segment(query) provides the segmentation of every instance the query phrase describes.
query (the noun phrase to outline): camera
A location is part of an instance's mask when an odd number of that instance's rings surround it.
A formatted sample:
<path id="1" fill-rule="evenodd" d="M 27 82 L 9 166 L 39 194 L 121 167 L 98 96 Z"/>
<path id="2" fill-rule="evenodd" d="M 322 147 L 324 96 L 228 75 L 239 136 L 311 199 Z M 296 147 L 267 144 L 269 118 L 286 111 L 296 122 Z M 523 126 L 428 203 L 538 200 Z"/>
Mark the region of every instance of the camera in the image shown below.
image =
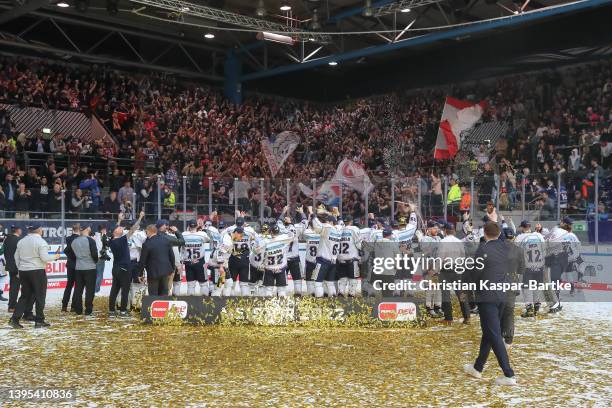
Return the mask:
<path id="1" fill-rule="evenodd" d="M 100 251 L 100 259 L 106 261 L 110 261 L 111 259 L 108 253 L 109 248 L 108 243 L 109 245 L 109 240 L 108 236 L 104 234 L 103 236 L 102 234 L 102 247 Z"/>

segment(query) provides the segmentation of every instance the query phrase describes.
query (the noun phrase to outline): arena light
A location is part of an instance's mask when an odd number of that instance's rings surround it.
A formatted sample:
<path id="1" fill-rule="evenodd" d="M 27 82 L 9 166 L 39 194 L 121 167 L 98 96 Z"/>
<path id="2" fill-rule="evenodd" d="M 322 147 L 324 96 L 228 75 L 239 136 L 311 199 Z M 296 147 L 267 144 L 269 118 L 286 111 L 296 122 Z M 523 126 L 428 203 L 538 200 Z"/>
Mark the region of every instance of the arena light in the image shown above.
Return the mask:
<path id="1" fill-rule="evenodd" d="M 336 61 L 331 61 L 327 64 L 330 66 L 337 66 L 338 64 L 338 62 Z"/>
<path id="2" fill-rule="evenodd" d="M 366 17 L 370 17 L 373 15 L 373 11 L 372 4 L 371 0 L 366 0 L 365 3 L 365 4 L 362 15 Z"/>
<path id="3" fill-rule="evenodd" d="M 256 10 L 255 12 L 258 17 L 264 17 L 267 13 L 267 11 L 265 7 L 264 0 L 259 0 L 257 6 Z"/>
<path id="4" fill-rule="evenodd" d="M 215 37 L 216 36 L 212 33 L 206 33 L 204 36 L 205 38 L 210 39 L 214 39 Z"/>
<path id="5" fill-rule="evenodd" d="M 182 7 L 181 10 L 183 12 L 189 12 L 190 10 L 190 8 L 188 7 Z"/>
<path id="6" fill-rule="evenodd" d="M 51 129 L 49 128 L 43 128 L 42 131 L 43 134 L 51 134 Z"/>
<path id="7" fill-rule="evenodd" d="M 256 37 L 258 40 L 262 40 L 267 41 L 278 43 L 290 45 L 294 45 L 294 41 L 293 38 L 288 36 L 274 33 L 266 32 L 259 32 Z"/>
<path id="8" fill-rule="evenodd" d="M 56 5 L 61 8 L 66 8 L 70 7 L 69 3 L 68 3 L 65 1 L 61 1 L 56 4 Z"/>
<path id="9" fill-rule="evenodd" d="M 319 21 L 317 10 L 315 9 L 313 12 L 313 14 L 311 24 L 311 29 L 315 31 L 319 30 L 321 29 L 321 25 Z"/>
<path id="10" fill-rule="evenodd" d="M 411 9 L 409 8 L 406 8 L 399 10 L 403 13 L 407 13 L 411 12 Z"/>
<path id="11" fill-rule="evenodd" d="M 285 1 L 281 3 L 280 8 L 281 11 L 290 11 L 292 8 L 288 1 Z"/>

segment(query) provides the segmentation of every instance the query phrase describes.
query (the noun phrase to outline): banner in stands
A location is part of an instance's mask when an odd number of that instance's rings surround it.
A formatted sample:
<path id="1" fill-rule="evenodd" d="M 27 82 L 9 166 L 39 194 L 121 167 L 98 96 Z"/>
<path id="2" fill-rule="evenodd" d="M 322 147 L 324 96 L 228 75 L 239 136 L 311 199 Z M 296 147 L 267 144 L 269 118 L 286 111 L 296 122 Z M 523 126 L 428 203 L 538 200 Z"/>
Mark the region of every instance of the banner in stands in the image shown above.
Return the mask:
<path id="1" fill-rule="evenodd" d="M 275 177 L 285 161 L 300 143 L 300 139 L 299 135 L 291 131 L 283 131 L 277 135 L 273 141 L 266 138 L 263 139 L 261 143 L 263 152 L 269 165 L 272 176 Z"/>
<path id="2" fill-rule="evenodd" d="M 449 97 L 446 97 L 435 146 L 434 158 L 438 160 L 450 159 L 454 157 L 460 148 L 461 141 L 460 140 L 461 132 L 471 128 L 480 120 L 486 107 L 486 102 L 482 101 L 478 104 Z"/>

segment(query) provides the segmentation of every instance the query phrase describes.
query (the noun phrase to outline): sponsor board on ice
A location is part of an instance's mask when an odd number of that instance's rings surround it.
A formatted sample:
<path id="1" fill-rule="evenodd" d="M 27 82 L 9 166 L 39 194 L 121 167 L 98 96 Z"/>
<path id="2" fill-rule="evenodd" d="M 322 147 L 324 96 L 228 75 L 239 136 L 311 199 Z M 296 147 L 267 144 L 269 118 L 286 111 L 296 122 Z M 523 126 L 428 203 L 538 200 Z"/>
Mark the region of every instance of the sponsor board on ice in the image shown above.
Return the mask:
<path id="1" fill-rule="evenodd" d="M 156 300 L 152 302 L 150 314 L 152 319 L 159 319 L 169 317 L 174 317 L 183 319 L 187 317 L 188 303 L 184 301 L 176 300 Z"/>
<path id="2" fill-rule="evenodd" d="M 384 321 L 412 321 L 416 319 L 417 315 L 417 308 L 415 304 L 411 302 L 381 302 L 378 306 L 378 316 L 379 320 Z"/>

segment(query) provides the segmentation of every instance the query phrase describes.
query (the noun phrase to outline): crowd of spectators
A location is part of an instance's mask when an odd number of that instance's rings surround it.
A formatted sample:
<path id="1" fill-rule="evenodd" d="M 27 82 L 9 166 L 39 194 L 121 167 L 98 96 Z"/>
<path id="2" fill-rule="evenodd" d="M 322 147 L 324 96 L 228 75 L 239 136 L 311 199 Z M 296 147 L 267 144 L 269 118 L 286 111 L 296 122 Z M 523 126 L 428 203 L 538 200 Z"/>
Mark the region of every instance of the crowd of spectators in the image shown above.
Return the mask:
<path id="1" fill-rule="evenodd" d="M 115 145 L 102 141 L 84 142 L 78 135 L 46 134 L 40 131 L 30 135 L 18 132 L 6 111 L 0 111 L 0 205 L 6 216 L 35 217 L 60 211 L 58 200 L 62 189 L 67 190 L 66 212 L 88 217 L 133 211 L 134 204 L 156 213 L 158 197 L 166 214 L 172 213 L 182 194 L 182 176 L 186 176 L 190 207 L 200 205 L 199 212 L 206 213 L 210 188 L 214 208 L 232 214 L 234 195 L 241 209 L 257 217 L 260 204 L 259 177 L 265 178 L 265 216 L 277 216 L 286 203 L 284 178 L 291 178 L 294 200 L 308 200 L 297 188 L 297 183 L 331 179 L 341 159 L 350 158 L 365 166 L 375 186 L 369 197 L 369 212 L 391 216 L 391 175 L 396 179 L 395 200 L 414 203 L 420 190 L 422 203 L 429 213 L 440 214 L 444 206 L 444 189 L 448 188 L 448 205 L 452 215 L 470 208 L 471 201 L 469 181 L 475 177 L 478 196 L 473 198 L 478 207 L 497 199 L 502 210 L 516 209 L 525 186 L 525 201 L 546 219 L 556 214 L 557 194 L 561 195 L 564 213 L 585 214 L 592 205 L 595 176 L 606 187 L 605 171 L 610 168 L 612 108 L 612 59 L 602 60 L 576 66 L 440 88 L 400 92 L 360 100 L 321 106 L 301 101 L 253 96 L 238 106 L 229 103 L 218 90 L 157 73 L 135 74 L 116 71 L 103 66 L 84 67 L 28 58 L 0 57 L 0 103 L 79 111 L 98 117 L 115 139 Z M 502 120 L 511 124 L 508 134 L 496 145 L 465 146 L 455 162 L 434 162 L 432 153 L 445 96 L 487 101 L 486 121 Z M 262 138 L 272 138 L 285 129 L 300 134 L 300 144 L 273 180 L 260 146 Z M 365 216 L 364 199 L 357 192 L 346 192 L 342 206 L 357 218 Z M 402 152 L 400 163 L 389 163 L 385 157 L 385 148 Z M 607 211 L 611 197 L 604 196 L 602 207 Z M 557 189 L 557 174 L 561 174 L 562 188 Z M 406 210 L 401 203 L 394 207 L 399 213 Z M 38 158 L 35 164 L 24 157 Z"/>

